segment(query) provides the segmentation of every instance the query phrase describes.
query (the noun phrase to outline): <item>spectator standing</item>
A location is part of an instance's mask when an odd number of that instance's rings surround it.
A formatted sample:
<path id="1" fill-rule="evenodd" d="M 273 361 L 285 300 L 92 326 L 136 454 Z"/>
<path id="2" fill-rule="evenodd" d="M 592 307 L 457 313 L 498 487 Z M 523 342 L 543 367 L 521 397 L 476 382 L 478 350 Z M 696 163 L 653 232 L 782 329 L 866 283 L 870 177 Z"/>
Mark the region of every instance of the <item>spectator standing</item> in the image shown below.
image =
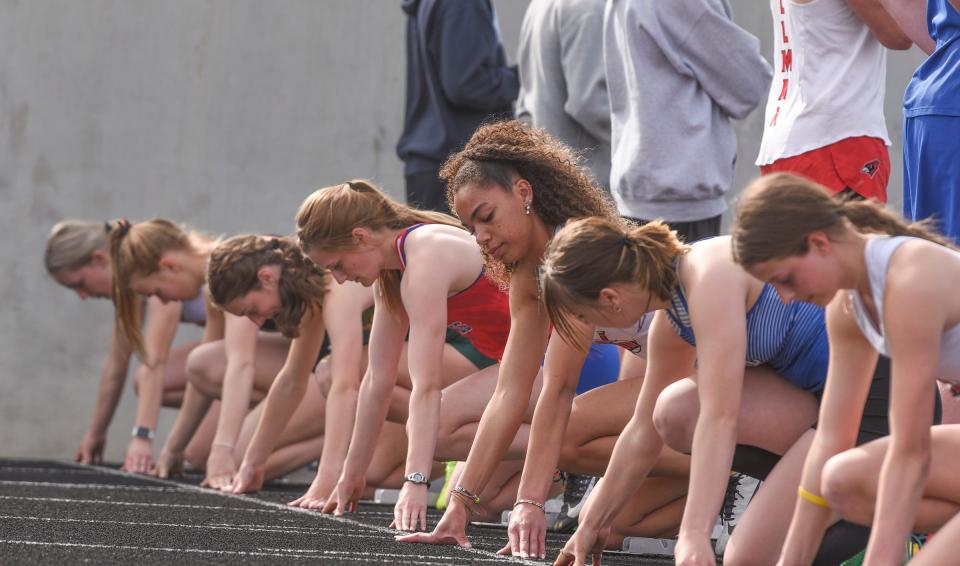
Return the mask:
<path id="1" fill-rule="evenodd" d="M 886 202 L 890 167 L 889 144 L 883 109 L 886 68 L 886 49 L 908 49 L 912 44 L 878 0 L 770 0 L 774 34 L 774 77 L 769 91 L 762 142 L 756 163 L 764 174 L 779 171 L 801 174 L 837 193 L 842 192 Z"/>
<path id="2" fill-rule="evenodd" d="M 532 0 L 527 9 L 521 26 L 518 56 L 520 91 L 517 103 L 517 118 L 545 130 L 579 152 L 595 178 L 605 188 L 609 187 L 610 159 L 610 110 L 603 62 L 603 44 L 602 39 L 604 0 Z"/>
<path id="3" fill-rule="evenodd" d="M 720 233 L 720 216 L 727 206 L 724 197 L 732 183 L 737 144 L 732 120 L 743 118 L 761 102 L 769 86 L 772 71 L 759 52 L 759 40 L 734 23 L 728 0 L 609 0 L 604 15 L 604 58 L 611 109 L 612 137 L 611 189 L 621 214 L 637 220 L 665 219 L 687 242 Z"/>
<path id="4" fill-rule="evenodd" d="M 512 105 L 518 94 L 518 76 L 516 67 L 508 66 L 491 0 L 404 0 L 401 7 L 408 16 L 406 45 L 407 61 L 407 77 L 404 128 L 397 146 L 397 154 L 404 162 L 407 203 L 420 208 L 448 212 L 445 185 L 437 175 L 440 166 L 450 153 L 461 148 L 481 123 L 491 116 L 508 117 L 513 113 Z"/>
<path id="5" fill-rule="evenodd" d="M 926 0 L 927 32 L 936 45 L 930 56 L 916 71 L 907 87 L 904 97 L 904 215 L 916 221 L 933 216 L 938 230 L 955 242 L 960 242 L 960 44 L 960 0 Z"/>

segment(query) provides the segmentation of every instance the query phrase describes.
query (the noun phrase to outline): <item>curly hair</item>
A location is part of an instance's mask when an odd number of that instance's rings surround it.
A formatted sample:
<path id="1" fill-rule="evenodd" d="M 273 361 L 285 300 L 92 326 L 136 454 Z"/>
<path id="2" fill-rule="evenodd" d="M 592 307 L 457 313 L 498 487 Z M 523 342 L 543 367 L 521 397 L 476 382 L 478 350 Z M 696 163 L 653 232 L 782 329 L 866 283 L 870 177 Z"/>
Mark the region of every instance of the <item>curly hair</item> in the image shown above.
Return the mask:
<path id="1" fill-rule="evenodd" d="M 928 240 L 950 248 L 957 249 L 953 243 L 933 230 L 929 221 L 907 222 L 900 216 L 885 209 L 875 201 L 842 200 L 832 197 L 828 190 L 812 180 L 787 173 L 776 173 L 761 177 L 749 185 L 737 207 L 735 221 L 731 232 L 734 261 L 748 269 L 761 262 L 805 254 L 808 250 L 807 235 L 817 231 L 834 233 L 843 229 L 846 219 L 858 232 L 910 236 Z"/>
<path id="2" fill-rule="evenodd" d="M 332 250 L 349 250 L 356 246 L 352 230 L 359 227 L 374 231 L 382 229 L 400 229 L 421 223 L 443 224 L 463 229 L 462 225 L 453 217 L 437 212 L 419 210 L 392 200 L 371 182 L 363 180 L 354 180 L 349 182 L 317 190 L 302 203 L 296 216 L 297 232 L 300 247 L 308 254 L 311 249 Z M 401 312 L 400 285 L 400 272 L 396 270 L 384 270 L 380 272 L 379 283 L 382 296 L 391 313 Z"/>
<path id="3" fill-rule="evenodd" d="M 535 193 L 531 208 L 547 226 L 557 227 L 572 219 L 594 216 L 604 217 L 614 222 L 621 222 L 615 206 L 604 190 L 595 182 L 575 151 L 544 131 L 516 120 L 486 123 L 474 133 L 463 150 L 450 156 L 441 168 L 439 175 L 447 184 L 447 196 L 451 210 L 455 210 L 454 203 L 458 191 L 464 186 L 471 183 L 486 187 L 495 186 L 508 191 L 515 176 L 527 179 Z M 484 254 L 485 263 L 491 277 L 502 285 L 508 284 L 513 267 Z"/>
<path id="4" fill-rule="evenodd" d="M 635 282 L 661 300 L 669 300 L 679 280 L 675 259 L 689 250 L 678 238 L 676 233 L 659 219 L 640 226 L 626 225 L 601 218 L 586 218 L 568 223 L 549 243 L 544 259 L 541 278 L 543 301 L 548 315 L 562 337 L 572 344 L 574 332 L 572 321 L 575 305 L 597 300 L 602 289 L 618 282 Z"/>
<path id="5" fill-rule="evenodd" d="M 259 287 L 258 270 L 264 266 L 275 265 L 280 266 L 279 290 L 281 309 L 272 319 L 282 334 L 289 338 L 297 338 L 303 315 L 319 313 L 329 282 L 329 274 L 307 258 L 293 239 L 265 237 L 257 235 L 240 235 L 225 240 L 214 249 L 209 259 L 207 278 L 211 299 L 219 308 Z"/>

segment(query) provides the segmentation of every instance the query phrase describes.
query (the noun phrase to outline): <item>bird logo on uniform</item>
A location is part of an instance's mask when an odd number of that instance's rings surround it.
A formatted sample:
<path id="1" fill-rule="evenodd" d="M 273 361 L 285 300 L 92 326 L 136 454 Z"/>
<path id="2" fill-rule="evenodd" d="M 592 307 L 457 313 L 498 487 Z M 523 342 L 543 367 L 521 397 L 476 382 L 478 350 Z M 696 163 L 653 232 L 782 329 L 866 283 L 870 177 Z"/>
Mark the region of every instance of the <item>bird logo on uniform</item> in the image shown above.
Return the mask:
<path id="1" fill-rule="evenodd" d="M 880 164 L 880 160 L 873 160 L 868 162 L 861 168 L 860 172 L 865 174 L 872 178 L 874 177 L 879 168 Z"/>

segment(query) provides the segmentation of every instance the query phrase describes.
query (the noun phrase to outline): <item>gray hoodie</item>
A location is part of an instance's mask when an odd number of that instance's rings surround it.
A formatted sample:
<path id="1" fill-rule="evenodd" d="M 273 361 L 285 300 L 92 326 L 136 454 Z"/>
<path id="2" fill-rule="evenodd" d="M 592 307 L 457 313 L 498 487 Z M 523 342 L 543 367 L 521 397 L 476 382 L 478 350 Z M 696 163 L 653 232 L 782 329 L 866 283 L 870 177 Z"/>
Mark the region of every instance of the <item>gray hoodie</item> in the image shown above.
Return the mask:
<path id="1" fill-rule="evenodd" d="M 520 91 L 517 103 L 517 117 L 545 130 L 582 153 L 585 163 L 603 187 L 609 186 L 610 156 L 610 112 L 603 63 L 602 39 L 604 0 L 532 0 L 522 22 L 518 52 Z"/>
<path id="2" fill-rule="evenodd" d="M 719 216 L 726 208 L 724 197 L 732 182 L 737 145 L 732 120 L 746 117 L 765 97 L 773 73 L 760 53 L 757 39 L 734 23 L 728 0 L 608 0 L 604 17 L 604 57 L 611 108 L 612 134 L 611 188 L 621 214 L 637 218 L 685 222 Z"/>

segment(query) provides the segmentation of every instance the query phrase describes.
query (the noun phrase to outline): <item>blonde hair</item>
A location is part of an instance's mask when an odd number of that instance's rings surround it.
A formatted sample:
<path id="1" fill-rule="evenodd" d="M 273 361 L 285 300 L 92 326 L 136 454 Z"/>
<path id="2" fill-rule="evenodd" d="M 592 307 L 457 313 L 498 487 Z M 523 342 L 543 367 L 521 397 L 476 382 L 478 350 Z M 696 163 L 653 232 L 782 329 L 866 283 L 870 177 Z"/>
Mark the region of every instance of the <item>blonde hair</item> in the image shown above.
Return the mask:
<path id="1" fill-rule="evenodd" d="M 353 249 L 356 245 L 352 231 L 360 226 L 374 232 L 383 229 L 397 230 L 421 223 L 441 224 L 463 228 L 455 218 L 442 213 L 418 210 L 392 200 L 369 181 L 355 180 L 349 182 L 317 190 L 303 202 L 296 216 L 297 234 L 301 248 L 307 253 L 312 249 L 335 251 Z M 388 308 L 394 313 L 398 313 L 402 307 L 400 296 L 400 273 L 396 270 L 382 270 L 379 277 L 380 290 Z"/>
<path id="2" fill-rule="evenodd" d="M 83 220 L 64 220 L 53 226 L 47 238 L 44 260 L 45 268 L 51 276 L 60 272 L 77 269 L 90 263 L 96 251 L 108 252 L 108 236 L 111 230 L 111 224 L 106 222 Z"/>
<path id="3" fill-rule="evenodd" d="M 110 255 L 113 266 L 113 297 L 117 327 L 124 337 L 128 340 L 144 363 L 153 363 L 147 359 L 140 329 L 141 323 L 141 314 L 136 294 L 129 285 L 133 275 L 147 276 L 158 271 L 163 254 L 173 251 L 196 251 L 192 242 L 193 237 L 203 239 L 209 238 L 196 232 L 189 232 L 166 219 L 156 218 L 135 224 L 122 219 L 113 227 L 109 236 Z"/>
<path id="4" fill-rule="evenodd" d="M 272 238 L 255 235 L 241 235 L 230 238 L 219 244 L 212 252 L 209 260 L 207 280 L 211 297 L 214 303 L 221 307 L 259 287 L 258 270 L 266 265 L 278 265 L 281 270 L 278 286 L 281 308 L 273 320 L 285 337 L 292 338 L 299 336 L 299 328 L 304 314 L 315 315 L 319 313 L 329 280 L 329 275 L 306 257 L 298 246 L 290 238 Z"/>
<path id="5" fill-rule="evenodd" d="M 602 289 L 619 282 L 637 283 L 661 300 L 669 300 L 678 281 L 675 259 L 688 250 L 666 224 L 657 220 L 638 227 L 625 225 L 607 219 L 594 217 L 571 221 L 548 244 L 541 275 L 542 295 L 547 313 L 563 338 L 572 344 L 573 328 L 571 321 L 574 305 L 597 301 Z"/>
<path id="6" fill-rule="evenodd" d="M 933 230 L 929 221 L 907 222 L 899 215 L 886 210 L 876 201 L 843 200 L 833 197 L 826 188 L 807 178 L 786 173 L 776 173 L 761 177 L 749 185 L 737 207 L 735 221 L 732 231 L 732 249 L 734 260 L 746 269 L 762 262 L 808 253 L 807 236 L 820 230 L 832 236 L 843 230 L 847 222 L 860 232 L 911 236 L 924 239 L 956 249 L 950 241 Z"/>
<path id="7" fill-rule="evenodd" d="M 532 209 L 547 226 L 560 226 L 571 219 L 593 216 L 600 216 L 618 223 L 620 218 L 613 203 L 582 164 L 580 156 L 570 148 L 543 130 L 516 120 L 489 123 L 482 126 L 474 133 L 462 151 L 450 156 L 440 170 L 440 177 L 448 183 L 447 194 L 451 210 L 455 210 L 454 203 L 457 192 L 469 182 L 482 186 L 496 186 L 508 191 L 514 177 L 518 176 L 530 182 L 534 192 Z M 513 267 L 484 254 L 488 274 L 502 286 L 508 285 Z"/>

